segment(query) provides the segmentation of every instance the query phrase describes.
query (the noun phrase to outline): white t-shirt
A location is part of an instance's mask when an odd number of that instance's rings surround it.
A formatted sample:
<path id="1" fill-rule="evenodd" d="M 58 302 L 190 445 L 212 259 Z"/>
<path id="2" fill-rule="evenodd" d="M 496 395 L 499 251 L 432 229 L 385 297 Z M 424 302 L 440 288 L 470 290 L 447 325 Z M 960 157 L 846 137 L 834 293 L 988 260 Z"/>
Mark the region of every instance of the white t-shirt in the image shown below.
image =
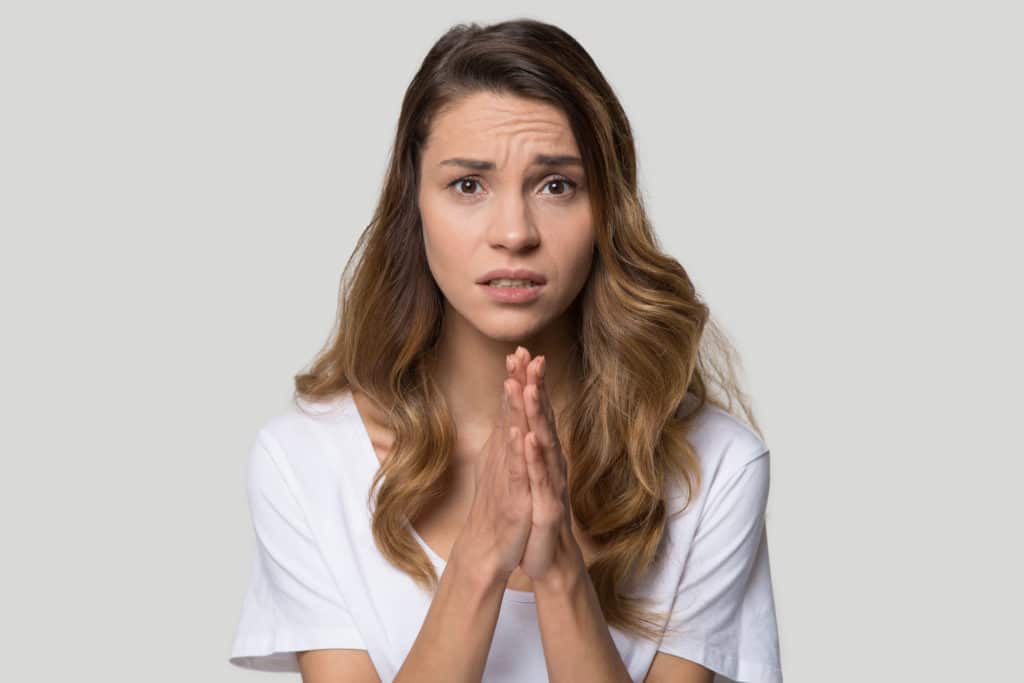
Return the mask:
<path id="1" fill-rule="evenodd" d="M 276 415 L 259 430 L 251 449 L 247 481 L 249 503 L 255 534 L 255 556 L 229 661 L 236 666 L 267 671 L 299 672 L 296 651 L 330 648 L 365 648 L 383 683 L 391 683 L 415 641 L 432 597 L 382 556 L 373 542 L 367 495 L 380 462 L 349 392 L 340 397 Z M 703 467 L 703 484 L 690 509 L 669 521 L 666 558 L 651 573 L 643 594 L 655 599 L 648 609 L 672 615 L 669 623 L 683 627 L 657 644 L 610 627 L 611 636 L 634 682 L 643 682 L 658 649 L 701 664 L 716 672 L 715 682 L 781 683 L 782 679 L 764 514 L 769 488 L 769 451 L 757 435 L 738 419 L 715 406 L 705 406 L 689 436 Z M 506 589 L 483 676 L 484 683 L 548 681 L 534 593 Z M 412 530 L 441 576 L 445 562 Z M 669 498 L 669 513 L 680 510 L 682 495 Z"/>

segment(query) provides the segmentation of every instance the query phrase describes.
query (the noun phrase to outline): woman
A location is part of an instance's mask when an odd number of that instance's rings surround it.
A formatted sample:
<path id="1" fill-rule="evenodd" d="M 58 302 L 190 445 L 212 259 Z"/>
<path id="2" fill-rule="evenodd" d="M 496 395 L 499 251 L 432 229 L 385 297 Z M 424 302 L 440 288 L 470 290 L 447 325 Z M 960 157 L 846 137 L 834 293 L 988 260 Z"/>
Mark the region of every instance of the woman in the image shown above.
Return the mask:
<path id="1" fill-rule="evenodd" d="M 724 373 L 713 354 L 730 351 L 681 265 L 659 250 L 639 198 L 631 126 L 611 89 L 585 50 L 567 33 L 547 23 L 524 20 L 454 27 L 433 46 L 406 93 L 381 200 L 345 271 L 337 330 L 309 371 L 296 377 L 297 410 L 272 418 L 258 433 L 251 455 L 248 490 L 258 549 L 230 662 L 254 669 L 301 672 L 304 681 L 712 681 L 782 681 L 764 519 L 770 456 L 728 363 Z M 711 391 L 713 381 L 738 398 L 752 426 L 745 426 Z"/>

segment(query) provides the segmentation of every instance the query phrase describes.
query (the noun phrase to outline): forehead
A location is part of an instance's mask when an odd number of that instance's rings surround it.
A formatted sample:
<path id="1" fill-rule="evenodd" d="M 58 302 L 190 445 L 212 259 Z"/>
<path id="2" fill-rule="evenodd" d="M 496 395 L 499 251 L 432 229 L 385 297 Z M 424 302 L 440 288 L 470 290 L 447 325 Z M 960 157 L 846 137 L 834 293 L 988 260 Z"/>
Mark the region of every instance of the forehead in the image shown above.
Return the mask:
<path id="1" fill-rule="evenodd" d="M 528 145 L 534 143 L 553 148 L 553 151 L 568 153 L 576 151 L 575 140 L 567 118 L 561 109 L 547 103 L 512 95 L 481 92 L 465 96 L 439 113 L 434 119 L 424 151 L 425 155 L 431 156 L 451 152 L 483 152 L 508 146 Z"/>

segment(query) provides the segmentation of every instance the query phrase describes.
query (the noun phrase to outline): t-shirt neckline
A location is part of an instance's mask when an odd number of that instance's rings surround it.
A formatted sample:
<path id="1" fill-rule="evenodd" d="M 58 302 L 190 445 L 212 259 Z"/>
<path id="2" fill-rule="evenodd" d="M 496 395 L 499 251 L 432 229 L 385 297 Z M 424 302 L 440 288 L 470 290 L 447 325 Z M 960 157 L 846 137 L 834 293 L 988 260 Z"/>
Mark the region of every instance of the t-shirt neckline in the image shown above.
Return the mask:
<path id="1" fill-rule="evenodd" d="M 367 428 L 359 412 L 354 399 L 353 393 L 350 389 L 345 392 L 345 400 L 347 407 L 359 433 L 361 442 L 361 449 L 368 459 L 370 478 L 367 482 L 367 491 L 373 477 L 380 468 L 380 463 Z M 448 563 L 430 547 L 411 524 L 406 524 L 414 537 L 437 568 L 439 577 L 443 572 Z M 504 592 L 504 597 L 509 600 L 524 603 L 535 603 L 535 593 L 531 591 L 524 591 L 506 588 Z"/>

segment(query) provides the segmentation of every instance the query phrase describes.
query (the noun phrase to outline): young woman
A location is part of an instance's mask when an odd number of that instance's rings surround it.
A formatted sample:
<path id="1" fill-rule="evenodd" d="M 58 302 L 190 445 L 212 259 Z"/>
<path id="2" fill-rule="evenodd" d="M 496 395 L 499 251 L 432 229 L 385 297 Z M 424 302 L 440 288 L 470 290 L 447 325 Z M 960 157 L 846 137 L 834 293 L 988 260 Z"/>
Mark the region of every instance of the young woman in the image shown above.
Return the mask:
<path id="1" fill-rule="evenodd" d="M 656 683 L 726 680 L 771 683 L 782 681 L 764 515 L 769 485 L 769 453 L 729 363 L 732 353 L 682 266 L 660 250 L 638 194 L 634 145 L 623 109 L 588 53 L 563 30 L 536 20 L 455 26 L 433 46 L 405 94 L 389 169 L 375 215 L 346 267 L 337 328 L 309 371 L 296 376 L 296 409 L 272 418 L 259 430 L 252 449 L 247 487 L 258 549 L 230 661 L 240 667 L 300 673 L 306 682 L 629 681 Z M 729 411 L 737 397 L 751 427 Z M 729 403 L 713 395 L 717 384 Z"/>

